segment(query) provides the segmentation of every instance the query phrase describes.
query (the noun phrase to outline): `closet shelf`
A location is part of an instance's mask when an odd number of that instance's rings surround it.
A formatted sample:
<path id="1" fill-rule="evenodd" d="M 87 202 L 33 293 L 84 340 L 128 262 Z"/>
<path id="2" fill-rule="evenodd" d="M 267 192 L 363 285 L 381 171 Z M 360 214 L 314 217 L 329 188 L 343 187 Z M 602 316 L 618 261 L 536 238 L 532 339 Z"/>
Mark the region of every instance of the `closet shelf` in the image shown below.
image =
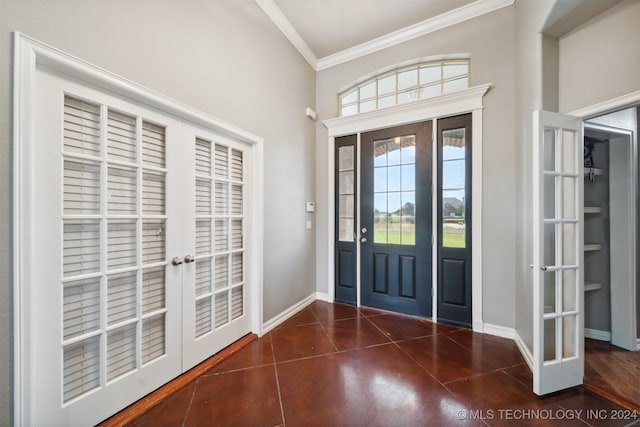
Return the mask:
<path id="1" fill-rule="evenodd" d="M 584 287 L 584 291 L 586 292 L 598 290 L 603 288 L 603 283 L 597 282 L 585 282 Z"/>
<path id="2" fill-rule="evenodd" d="M 584 252 L 588 252 L 597 251 L 601 250 L 603 247 L 603 245 L 601 244 L 585 244 L 583 248 Z"/>
<path id="3" fill-rule="evenodd" d="M 599 176 L 603 175 L 604 172 L 603 169 L 599 168 L 586 168 L 585 166 L 584 171 L 584 176 L 589 176 L 589 175 L 592 171 L 594 175 Z"/>
<path id="4" fill-rule="evenodd" d="M 602 207 L 596 206 L 585 206 L 584 209 L 584 213 L 587 214 L 597 214 L 602 213 L 604 209 Z"/>

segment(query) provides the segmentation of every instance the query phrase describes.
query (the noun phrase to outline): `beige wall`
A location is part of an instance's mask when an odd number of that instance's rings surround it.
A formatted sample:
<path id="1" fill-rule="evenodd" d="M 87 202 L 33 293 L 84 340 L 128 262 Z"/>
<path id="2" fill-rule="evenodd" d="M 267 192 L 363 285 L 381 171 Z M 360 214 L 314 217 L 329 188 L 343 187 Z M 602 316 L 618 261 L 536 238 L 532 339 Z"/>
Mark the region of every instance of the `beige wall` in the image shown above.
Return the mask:
<path id="1" fill-rule="evenodd" d="M 264 296 L 264 316 L 267 320 L 315 291 L 315 234 L 305 228 L 306 220 L 313 217 L 305 212 L 305 201 L 314 199 L 314 124 L 304 116 L 305 107 L 315 105 L 315 73 L 254 2 L 247 0 L 124 0 L 98 1 L 72 0 L 0 0 L 0 425 L 9 425 L 11 413 L 11 329 L 11 232 L 11 97 L 12 31 L 17 30 L 143 85 L 263 137 L 265 141 Z"/>
<path id="2" fill-rule="evenodd" d="M 626 0 L 560 38 L 559 45 L 559 107 L 561 112 L 568 112 L 616 97 L 640 89 L 640 3 L 636 0 Z"/>
<path id="3" fill-rule="evenodd" d="M 319 292 L 328 292 L 328 256 L 326 223 L 331 212 L 327 211 L 326 202 L 329 196 L 326 153 L 327 131 L 320 121 L 338 116 L 337 90 L 362 76 L 407 60 L 440 54 L 467 53 L 471 55 L 471 85 L 493 83 L 493 87 L 484 97 L 483 149 L 483 224 L 473 224 L 483 227 L 483 289 L 484 322 L 514 328 L 516 221 L 515 212 L 516 186 L 515 108 L 514 92 L 515 88 L 514 64 L 515 44 L 514 7 L 507 7 L 486 15 L 320 72 L 317 76 L 317 109 L 319 120 L 316 130 L 317 143 L 316 192 L 318 198 L 317 261 L 317 284 Z"/>

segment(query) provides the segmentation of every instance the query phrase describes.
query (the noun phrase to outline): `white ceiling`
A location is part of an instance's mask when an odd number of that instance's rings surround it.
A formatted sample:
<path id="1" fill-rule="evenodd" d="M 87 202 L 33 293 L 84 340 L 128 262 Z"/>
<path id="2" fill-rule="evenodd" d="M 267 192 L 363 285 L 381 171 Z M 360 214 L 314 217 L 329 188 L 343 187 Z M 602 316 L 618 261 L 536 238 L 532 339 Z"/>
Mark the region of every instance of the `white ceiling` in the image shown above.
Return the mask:
<path id="1" fill-rule="evenodd" d="M 258 4 L 315 70 L 322 70 L 441 29 L 513 4 L 515 0 L 254 0 Z M 549 35 L 560 37 L 623 0 L 555 0 L 542 30 Z"/>
<path id="2" fill-rule="evenodd" d="M 374 52 L 513 4 L 514 0 L 255 0 L 257 3 L 312 66 L 318 71 Z"/>
<path id="3" fill-rule="evenodd" d="M 318 58 L 325 57 L 423 21 L 473 2 L 475 0 L 273 0 L 309 47 Z"/>

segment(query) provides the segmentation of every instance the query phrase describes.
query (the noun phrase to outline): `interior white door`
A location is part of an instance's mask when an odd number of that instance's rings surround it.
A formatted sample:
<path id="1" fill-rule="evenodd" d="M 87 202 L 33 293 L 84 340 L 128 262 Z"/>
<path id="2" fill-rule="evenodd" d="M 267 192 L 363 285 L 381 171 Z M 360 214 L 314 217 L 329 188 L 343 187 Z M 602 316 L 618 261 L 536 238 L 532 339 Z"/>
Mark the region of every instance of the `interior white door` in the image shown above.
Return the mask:
<path id="1" fill-rule="evenodd" d="M 186 370 L 250 332 L 251 324 L 247 306 L 249 289 L 247 285 L 250 275 L 246 255 L 249 242 L 247 231 L 250 227 L 248 214 L 250 189 L 251 151 L 248 145 L 212 133 L 198 126 L 185 124 L 183 131 L 183 149 L 189 164 L 183 170 L 183 206 L 191 208 L 183 210 L 184 252 L 190 256 L 184 266 L 183 341 L 183 365 Z"/>
<path id="2" fill-rule="evenodd" d="M 36 74 L 30 144 L 23 149 L 30 174 L 21 191 L 26 217 L 20 219 L 28 225 L 22 260 L 25 306 L 22 364 L 26 365 L 21 394 L 26 410 L 22 421 L 29 425 L 95 425 L 154 390 L 251 331 L 249 269 L 251 193 L 251 146 L 186 123 L 165 113 L 42 68 Z"/>
<path id="3" fill-rule="evenodd" d="M 23 260 L 27 265 L 28 323 L 24 339 L 28 340 L 26 360 L 29 366 L 27 403 L 33 425 L 94 425 L 181 373 L 181 272 L 169 263 L 167 258 L 181 249 L 181 209 L 179 195 L 179 146 L 182 123 L 164 115 L 40 70 L 36 78 L 37 99 L 34 105 L 33 145 L 29 147 L 33 177 L 27 192 L 31 205 L 26 218 L 32 231 L 29 241 L 30 255 Z"/>
<path id="4" fill-rule="evenodd" d="M 533 300 L 534 332 L 533 355 L 534 393 L 541 395 L 581 384 L 583 380 L 584 362 L 583 315 L 584 311 L 583 272 L 583 160 L 582 123 L 580 118 L 542 111 L 535 111 L 534 116 L 533 182 L 533 242 Z"/>

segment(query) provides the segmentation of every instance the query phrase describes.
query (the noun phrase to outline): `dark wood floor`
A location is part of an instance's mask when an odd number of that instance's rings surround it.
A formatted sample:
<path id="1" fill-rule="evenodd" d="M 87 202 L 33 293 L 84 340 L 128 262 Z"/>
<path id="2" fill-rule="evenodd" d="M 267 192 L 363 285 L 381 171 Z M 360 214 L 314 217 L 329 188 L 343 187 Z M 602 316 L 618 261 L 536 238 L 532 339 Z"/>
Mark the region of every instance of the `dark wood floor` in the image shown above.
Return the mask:
<path id="1" fill-rule="evenodd" d="M 415 318 L 369 309 L 316 301 L 273 331 L 256 340 L 198 377 L 131 422 L 130 426 L 220 426 L 224 425 L 321 426 L 621 426 L 640 425 L 640 421 L 622 412 L 621 408 L 580 387 L 542 398 L 532 393 L 532 376 L 513 341 Z"/>
<path id="2" fill-rule="evenodd" d="M 635 410 L 640 414 L 640 351 L 628 351 L 612 345 L 607 342 L 590 339 L 585 339 L 585 374 L 584 379 L 585 387 L 591 389 L 625 407 Z"/>

